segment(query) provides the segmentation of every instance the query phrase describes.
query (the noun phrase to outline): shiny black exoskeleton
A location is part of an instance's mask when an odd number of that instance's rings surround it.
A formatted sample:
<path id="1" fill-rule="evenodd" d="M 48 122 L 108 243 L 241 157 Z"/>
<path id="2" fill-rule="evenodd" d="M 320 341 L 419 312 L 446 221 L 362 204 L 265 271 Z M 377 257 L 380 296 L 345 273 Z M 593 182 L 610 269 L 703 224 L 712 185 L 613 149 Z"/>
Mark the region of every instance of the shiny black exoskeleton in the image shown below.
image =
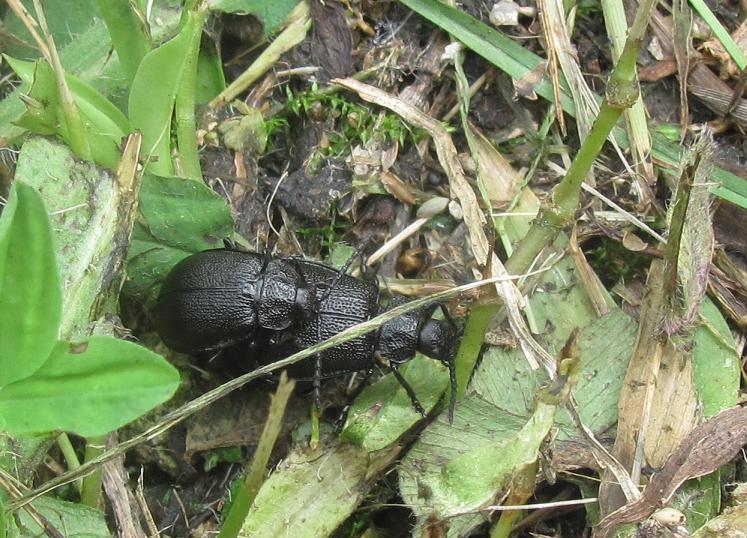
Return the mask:
<path id="1" fill-rule="evenodd" d="M 314 316 L 317 302 L 314 287 L 307 285 L 294 265 L 294 260 L 272 259 L 268 256 L 231 249 L 220 249 L 196 253 L 177 263 L 163 282 L 155 310 L 156 329 L 164 342 L 173 350 L 193 354 L 223 349 L 239 343 L 252 340 L 259 329 L 283 330 L 300 321 Z"/>
<path id="2" fill-rule="evenodd" d="M 255 356 L 260 364 L 269 364 L 327 339 L 380 313 L 379 288 L 370 282 L 352 277 L 322 264 L 293 258 L 279 259 L 231 249 L 200 252 L 190 256 L 176 265 L 164 281 L 155 311 L 156 327 L 164 342 L 174 350 L 194 354 L 245 345 L 262 348 Z M 432 305 L 400 316 L 382 325 L 378 330 L 330 348 L 317 355 L 290 366 L 289 372 L 293 377 L 312 380 L 318 403 L 320 382 L 325 379 L 365 369 L 367 380 L 377 364 L 388 366 L 409 395 L 416 410 L 425 413 L 413 390 L 398 370 L 399 365 L 413 358 L 417 351 L 445 363 L 449 368 L 451 380 L 450 417 L 453 413 L 456 391 L 454 359 L 455 326 L 444 309 L 447 320 L 435 320 L 430 317 L 439 305 Z M 407 302 L 403 296 L 394 296 L 391 307 Z"/>

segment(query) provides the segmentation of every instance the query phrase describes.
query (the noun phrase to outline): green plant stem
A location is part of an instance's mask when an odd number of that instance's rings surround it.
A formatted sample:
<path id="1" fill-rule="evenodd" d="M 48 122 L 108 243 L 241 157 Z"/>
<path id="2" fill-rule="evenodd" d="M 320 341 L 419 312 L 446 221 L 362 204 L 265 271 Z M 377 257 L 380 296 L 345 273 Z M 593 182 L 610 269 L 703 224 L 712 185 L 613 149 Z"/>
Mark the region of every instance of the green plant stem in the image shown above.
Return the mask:
<path id="1" fill-rule="evenodd" d="M 54 70 L 61 104 L 64 117 L 59 119 L 65 123 L 68 137 L 67 141 L 73 151 L 82 159 L 92 161 L 93 157 L 88 138 L 81 115 L 66 81 L 65 74 L 52 35 L 49 31 L 40 1 L 34 0 L 34 6 L 44 38 L 47 43 L 49 55 L 48 59 Z"/>
<path id="2" fill-rule="evenodd" d="M 67 434 L 63 433 L 58 436 L 57 441 L 59 447 L 62 454 L 65 459 L 68 469 L 72 470 L 77 469 L 80 465 L 80 463 L 74 448 Z M 82 492 L 83 484 L 83 479 L 77 480 L 74 484 L 79 494 Z"/>
<path id="3" fill-rule="evenodd" d="M 504 502 L 505 505 L 520 505 L 526 503 L 534 493 L 536 480 L 536 476 L 539 466 L 537 460 L 520 471 L 512 482 L 511 492 Z M 490 531 L 490 538 L 510 538 L 513 529 L 524 513 L 523 509 L 501 511 L 499 519 Z"/>
<path id="4" fill-rule="evenodd" d="M 81 503 L 97 509 L 101 507 L 102 473 L 101 467 L 98 467 L 95 471 L 84 478 L 81 493 Z M 85 453 L 85 461 L 87 462 L 97 458 L 100 454 L 104 452 L 106 438 L 101 436 L 87 438 Z"/>
<path id="5" fill-rule="evenodd" d="M 103 18 L 123 70 L 128 80 L 131 85 L 140 62 L 151 48 L 151 43 L 148 29 L 144 20 L 136 11 L 132 2 L 120 0 L 97 0 L 99 11 Z"/>
<path id="6" fill-rule="evenodd" d="M 267 419 L 258 444 L 251 462 L 247 470 L 246 476 L 232 503 L 217 538 L 235 538 L 239 533 L 253 501 L 257 494 L 263 481 L 268 461 L 280 431 L 288 400 L 295 386 L 295 382 L 288 379 L 287 374 L 283 372 L 276 392 L 272 399 Z"/>
<path id="7" fill-rule="evenodd" d="M 202 179 L 202 174 L 199 159 L 199 150 L 197 142 L 195 110 L 195 100 L 198 58 L 202 33 L 206 16 L 206 10 L 195 10 L 196 23 L 190 38 L 189 50 L 186 56 L 183 77 L 175 99 L 175 114 L 176 132 L 178 149 L 184 176 L 193 179 Z"/>

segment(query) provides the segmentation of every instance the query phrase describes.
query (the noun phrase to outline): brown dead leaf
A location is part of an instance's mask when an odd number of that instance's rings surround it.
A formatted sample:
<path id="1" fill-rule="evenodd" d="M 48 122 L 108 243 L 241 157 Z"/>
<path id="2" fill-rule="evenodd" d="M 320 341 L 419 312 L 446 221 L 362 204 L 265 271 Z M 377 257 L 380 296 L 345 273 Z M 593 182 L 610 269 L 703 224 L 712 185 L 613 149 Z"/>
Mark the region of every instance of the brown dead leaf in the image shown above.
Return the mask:
<path id="1" fill-rule="evenodd" d="M 654 82 L 670 76 L 677 73 L 677 63 L 675 58 L 671 57 L 666 57 L 666 58 L 643 67 L 639 69 L 638 74 L 639 80 L 642 82 Z"/>
<path id="2" fill-rule="evenodd" d="M 543 60 L 533 69 L 527 72 L 524 76 L 519 79 L 512 79 L 516 96 L 532 100 L 536 100 L 537 96 L 534 90 L 535 86 L 543 79 L 548 65 L 547 61 Z"/>
<path id="3" fill-rule="evenodd" d="M 747 408 L 737 407 L 725 410 L 697 427 L 680 443 L 659 472 L 654 475 L 639 499 L 622 507 L 604 518 L 594 531 L 593 538 L 607 538 L 621 525 L 640 521 L 652 514 L 657 508 L 665 506 L 669 502 L 676 491 L 685 481 L 710 474 L 734 458 L 747 442 Z"/>
<path id="4" fill-rule="evenodd" d="M 392 172 L 382 172 L 379 177 L 380 180 L 386 191 L 403 203 L 409 205 L 416 205 L 416 199 L 411 187 Z"/>
<path id="5" fill-rule="evenodd" d="M 649 245 L 634 233 L 627 230 L 623 235 L 622 239 L 622 243 L 625 248 L 630 251 L 635 252 L 639 252 L 643 251 L 647 249 Z"/>
<path id="6" fill-rule="evenodd" d="M 491 203 L 500 207 L 512 201 L 523 182 L 523 178 L 508 161 L 495 147 L 474 125 L 470 123 L 477 149 L 476 155 L 479 174 Z"/>

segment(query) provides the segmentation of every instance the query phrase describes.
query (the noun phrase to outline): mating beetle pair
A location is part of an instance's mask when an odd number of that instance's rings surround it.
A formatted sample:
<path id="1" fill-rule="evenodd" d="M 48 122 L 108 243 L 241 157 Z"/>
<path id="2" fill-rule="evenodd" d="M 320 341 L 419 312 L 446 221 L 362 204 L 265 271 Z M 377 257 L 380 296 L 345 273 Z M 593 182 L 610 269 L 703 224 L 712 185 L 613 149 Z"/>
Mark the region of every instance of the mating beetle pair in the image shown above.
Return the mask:
<path id="1" fill-rule="evenodd" d="M 244 346 L 263 346 L 257 362 L 268 364 L 325 340 L 348 328 L 372 318 L 380 313 L 378 286 L 318 263 L 294 258 L 274 258 L 228 248 L 197 253 L 184 259 L 173 268 L 163 283 L 155 311 L 156 328 L 166 344 L 174 350 L 193 354 Z M 456 328 L 444 307 L 445 320 L 430 319 L 438 305 L 432 305 L 400 316 L 382 325 L 378 330 L 333 347 L 291 366 L 288 373 L 293 377 L 312 380 L 316 400 L 319 404 L 319 387 L 322 380 L 365 369 L 367 382 L 377 363 L 388 366 L 409 395 L 415 409 L 423 415 L 424 411 L 412 388 L 398 371 L 399 365 L 412 359 L 417 351 L 446 364 L 449 368 L 451 383 L 450 418 L 453 414 L 456 394 L 454 351 Z M 390 306 L 396 306 L 407 301 L 403 296 L 394 296 Z"/>

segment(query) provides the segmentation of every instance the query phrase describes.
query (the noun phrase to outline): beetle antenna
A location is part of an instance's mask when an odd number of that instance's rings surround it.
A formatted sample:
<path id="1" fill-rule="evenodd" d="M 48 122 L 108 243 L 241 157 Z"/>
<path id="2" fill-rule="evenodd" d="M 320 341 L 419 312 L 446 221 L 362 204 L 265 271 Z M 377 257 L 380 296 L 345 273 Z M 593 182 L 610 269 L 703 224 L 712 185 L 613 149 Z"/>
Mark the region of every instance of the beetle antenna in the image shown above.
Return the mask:
<path id="1" fill-rule="evenodd" d="M 456 371 L 455 358 L 451 357 L 447 362 L 447 364 L 449 371 L 451 392 L 448 413 L 449 422 L 450 426 L 453 425 L 454 414 L 455 410 L 457 395 L 457 384 Z"/>

